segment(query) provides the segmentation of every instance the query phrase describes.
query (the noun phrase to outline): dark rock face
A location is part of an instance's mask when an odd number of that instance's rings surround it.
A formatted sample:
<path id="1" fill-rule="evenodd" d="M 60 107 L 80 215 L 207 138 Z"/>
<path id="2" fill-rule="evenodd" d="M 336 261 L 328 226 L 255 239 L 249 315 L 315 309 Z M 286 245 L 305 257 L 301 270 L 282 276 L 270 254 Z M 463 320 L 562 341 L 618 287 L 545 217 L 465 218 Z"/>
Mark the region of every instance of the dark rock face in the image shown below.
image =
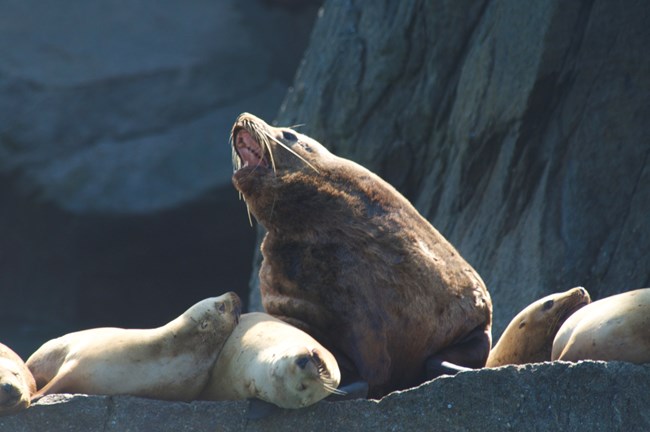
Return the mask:
<path id="1" fill-rule="evenodd" d="M 293 86 L 279 115 L 279 125 L 304 124 L 303 130 L 340 155 L 350 158 L 374 170 L 403 192 L 480 273 L 491 293 L 494 302 L 495 340 L 517 311 L 541 296 L 582 284 L 596 298 L 650 285 L 650 127 L 645 119 L 650 118 L 650 26 L 650 8 L 641 2 L 612 3 L 603 1 L 565 2 L 550 0 L 530 4 L 512 0 L 493 1 L 423 2 L 414 0 L 398 2 L 327 1 Z"/>
<path id="2" fill-rule="evenodd" d="M 232 121 L 243 110 L 253 110 L 271 118 L 277 112 L 306 45 L 318 7 L 314 2 L 289 8 L 256 0 L 179 3 L 171 1 L 136 0 L 127 4 L 112 1 L 52 3 L 0 1 L 0 280 L 0 296 L 5 309 L 0 316 L 0 340 L 27 357 L 41 343 L 62 333 L 97 326 L 152 327 L 164 324 L 198 300 L 234 290 L 245 300 L 255 233 L 248 223 L 245 208 L 230 183 L 232 169 L 228 137 Z M 277 31 L 292 22 L 292 32 Z"/>
<path id="3" fill-rule="evenodd" d="M 249 431 L 278 431 L 295 430 L 318 431 L 345 430 L 382 431 L 441 430 L 450 431 L 499 430 L 531 430 L 542 431 L 575 430 L 603 431 L 622 430 L 647 430 L 650 426 L 650 414 L 647 409 L 650 399 L 647 389 L 650 382 L 650 367 L 621 363 L 586 362 L 575 365 L 564 363 L 550 363 L 466 372 L 454 377 L 443 377 L 410 390 L 391 394 L 380 401 L 360 400 L 333 403 L 325 401 L 301 410 L 285 410 L 264 420 L 245 420 L 246 402 L 208 402 L 174 403 L 123 396 L 119 397 L 52 395 L 44 398 L 31 408 L 16 415 L 0 418 L 0 431 L 23 432 L 63 429 L 67 431 L 188 431 L 192 430 Z"/>

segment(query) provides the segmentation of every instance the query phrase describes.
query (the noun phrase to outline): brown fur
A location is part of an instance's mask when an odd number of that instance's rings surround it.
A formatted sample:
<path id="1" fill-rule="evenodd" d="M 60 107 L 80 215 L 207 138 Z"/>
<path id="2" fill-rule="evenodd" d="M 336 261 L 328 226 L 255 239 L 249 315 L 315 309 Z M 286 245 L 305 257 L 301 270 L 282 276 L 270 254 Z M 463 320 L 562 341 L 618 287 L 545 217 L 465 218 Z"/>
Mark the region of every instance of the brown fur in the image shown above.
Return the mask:
<path id="1" fill-rule="evenodd" d="M 21 358 L 12 350 L 5 345 L 0 343 L 0 415 L 11 414 L 27 408 L 30 406 L 31 395 L 36 392 L 36 387 L 34 379 L 31 373 Z"/>
<path id="2" fill-rule="evenodd" d="M 490 349 L 491 301 L 482 279 L 446 239 L 422 217 L 402 195 L 379 177 L 354 162 L 334 156 L 315 140 L 285 128 L 273 128 L 250 114 L 242 114 L 233 128 L 233 146 L 240 151 L 247 136 L 257 137 L 248 125 L 253 123 L 307 161 L 310 165 L 271 140 L 265 153 L 265 160 L 257 163 L 253 160 L 234 174 L 233 183 L 242 194 L 254 216 L 268 231 L 262 245 L 263 261 L 260 273 L 260 284 L 264 308 L 270 313 L 306 331 L 334 353 L 342 369 L 358 375 L 370 384 L 370 397 L 378 397 L 390 391 L 418 384 L 425 380 L 424 372 L 426 359 L 463 340 L 470 333 L 478 329 L 485 346 L 472 358 L 460 359 L 465 367 L 482 367 Z M 295 134 L 297 141 L 283 138 L 283 131 Z"/>

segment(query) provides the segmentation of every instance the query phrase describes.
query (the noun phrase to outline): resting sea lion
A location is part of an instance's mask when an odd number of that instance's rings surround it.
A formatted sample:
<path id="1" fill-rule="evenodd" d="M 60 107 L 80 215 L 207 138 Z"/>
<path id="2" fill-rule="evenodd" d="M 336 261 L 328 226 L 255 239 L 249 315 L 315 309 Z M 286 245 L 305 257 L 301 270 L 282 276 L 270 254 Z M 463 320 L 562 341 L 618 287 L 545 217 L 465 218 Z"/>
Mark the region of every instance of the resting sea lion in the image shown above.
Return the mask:
<path id="1" fill-rule="evenodd" d="M 581 287 L 576 287 L 565 292 L 552 294 L 536 301 L 528 306 L 515 316 L 504 331 L 497 343 L 492 349 L 486 363 L 486 367 L 496 367 L 511 364 L 522 364 L 547 361 L 551 361 L 551 353 L 554 337 L 564 322 L 575 312 L 590 302 L 590 297 L 587 291 Z"/>
<path id="2" fill-rule="evenodd" d="M 241 315 L 240 322 L 226 342 L 213 368 L 211 377 L 208 384 L 201 394 L 199 399 L 214 400 L 234 400 L 256 398 L 284 408 L 301 408 L 312 404 L 335 392 L 340 380 L 339 368 L 332 354 L 306 333 L 284 322 L 264 313 L 249 313 Z"/>
<path id="3" fill-rule="evenodd" d="M 585 360 L 625 361 L 640 364 L 650 362 L 650 288 L 644 288 L 604 298 L 594 302 L 581 309 L 567 319 L 558 332 L 553 343 L 552 360 L 578 361 Z"/>
<path id="4" fill-rule="evenodd" d="M 98 328 L 71 333 L 45 343 L 26 362 L 33 374 L 39 389 L 34 398 L 53 393 L 78 393 L 112 395 L 126 394 L 157 399 L 189 401 L 196 398 L 207 382 L 211 368 L 226 340 L 236 326 L 240 312 L 241 304 L 236 294 L 230 292 L 221 296 L 206 299 L 197 303 L 180 316 L 162 327 L 151 329 Z"/>
<path id="5" fill-rule="evenodd" d="M 19 355 L 5 345 L 0 343 L 0 416 L 14 413 L 29 407 L 31 396 L 36 390 L 36 386 L 33 376 Z"/>
<path id="6" fill-rule="evenodd" d="M 253 115 L 244 113 L 237 118 L 231 133 L 235 169 L 232 182 L 243 196 L 250 211 L 267 230 L 262 246 L 263 260 L 259 275 L 263 306 L 267 312 L 307 332 L 335 355 L 346 383 L 359 378 L 369 383 L 369 397 L 379 397 L 391 391 L 416 385 L 437 374 L 436 368 L 442 361 L 468 367 L 483 367 L 491 346 L 491 299 L 481 278 L 446 239 L 392 186 L 362 166 L 332 154 L 314 139 L 290 129 L 272 127 Z"/>

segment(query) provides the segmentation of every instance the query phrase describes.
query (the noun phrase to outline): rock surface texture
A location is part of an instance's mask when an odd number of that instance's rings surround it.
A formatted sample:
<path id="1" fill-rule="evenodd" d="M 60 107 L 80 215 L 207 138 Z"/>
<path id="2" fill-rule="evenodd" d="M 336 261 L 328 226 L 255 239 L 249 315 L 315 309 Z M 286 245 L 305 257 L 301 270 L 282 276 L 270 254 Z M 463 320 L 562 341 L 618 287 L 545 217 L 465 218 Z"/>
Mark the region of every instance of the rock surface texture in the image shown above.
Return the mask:
<path id="1" fill-rule="evenodd" d="M 440 2 L 436 1 L 367 2 L 331 0 L 325 4 L 293 86 L 280 113 L 278 125 L 304 124 L 300 131 L 317 139 L 337 154 L 357 161 L 383 176 L 407 196 L 433 225 L 453 243 L 484 279 L 493 299 L 495 341 L 513 316 L 537 298 L 582 284 L 596 298 L 650 285 L 650 127 L 647 120 L 650 116 L 650 8 L 642 1 L 615 3 L 599 0 L 568 3 L 556 0 L 523 3 L 517 0 Z"/>
<path id="2" fill-rule="evenodd" d="M 507 430 L 563 431 L 576 430 L 602 431 L 625 430 L 647 430 L 650 426 L 650 413 L 647 409 L 650 399 L 647 389 L 650 384 L 650 367 L 621 363 L 586 362 L 581 364 L 550 363 L 466 372 L 454 377 L 442 377 L 414 389 L 389 395 L 380 401 L 360 400 L 333 403 L 324 401 L 302 410 L 286 410 L 261 420 L 245 420 L 246 402 L 209 402 L 173 403 L 123 396 L 117 397 L 52 395 L 43 399 L 31 408 L 13 416 L 0 417 L 0 431 L 27 432 L 48 430 L 120 432 L 159 431 L 330 431 L 334 430 L 385 431 L 442 430 L 446 431 Z"/>
<path id="3" fill-rule="evenodd" d="M 318 9 L 314 1 L 285 6 L 259 0 L 205 1 L 188 2 L 137 0 L 130 2 L 72 0 L 64 4 L 0 0 L 0 293 L 3 305 L 13 305 L 0 315 L 0 339 L 26 357 L 45 339 L 88 326 L 159 326 L 200 299 L 235 290 L 245 299 L 254 239 L 243 205 L 229 182 L 232 169 L 228 137 L 233 119 L 244 109 L 272 118 L 277 112 L 305 48 Z M 292 23 L 291 33 L 276 29 Z"/>

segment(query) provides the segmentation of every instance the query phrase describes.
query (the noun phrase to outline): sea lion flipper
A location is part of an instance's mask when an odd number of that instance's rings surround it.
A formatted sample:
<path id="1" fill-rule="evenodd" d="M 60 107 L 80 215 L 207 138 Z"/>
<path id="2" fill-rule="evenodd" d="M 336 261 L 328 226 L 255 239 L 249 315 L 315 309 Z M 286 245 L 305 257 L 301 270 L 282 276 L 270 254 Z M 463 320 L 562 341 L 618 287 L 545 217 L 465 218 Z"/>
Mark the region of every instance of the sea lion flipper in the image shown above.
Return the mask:
<path id="1" fill-rule="evenodd" d="M 433 356 L 427 361 L 426 366 L 427 379 L 432 379 L 438 377 L 442 375 L 454 375 L 459 372 L 470 370 L 472 369 L 461 366 L 442 360 L 436 356 Z"/>
<path id="2" fill-rule="evenodd" d="M 490 351 L 491 341 L 491 334 L 489 330 L 482 326 L 478 326 L 470 332 L 458 342 L 445 348 L 428 358 L 426 362 L 426 369 L 427 379 L 432 379 L 443 374 L 452 374 L 474 368 L 480 368 L 484 366 Z"/>
<path id="3" fill-rule="evenodd" d="M 248 408 L 246 414 L 246 418 L 250 420 L 257 420 L 268 417 L 279 412 L 281 408 L 271 403 L 255 398 L 249 398 L 248 401 Z"/>

